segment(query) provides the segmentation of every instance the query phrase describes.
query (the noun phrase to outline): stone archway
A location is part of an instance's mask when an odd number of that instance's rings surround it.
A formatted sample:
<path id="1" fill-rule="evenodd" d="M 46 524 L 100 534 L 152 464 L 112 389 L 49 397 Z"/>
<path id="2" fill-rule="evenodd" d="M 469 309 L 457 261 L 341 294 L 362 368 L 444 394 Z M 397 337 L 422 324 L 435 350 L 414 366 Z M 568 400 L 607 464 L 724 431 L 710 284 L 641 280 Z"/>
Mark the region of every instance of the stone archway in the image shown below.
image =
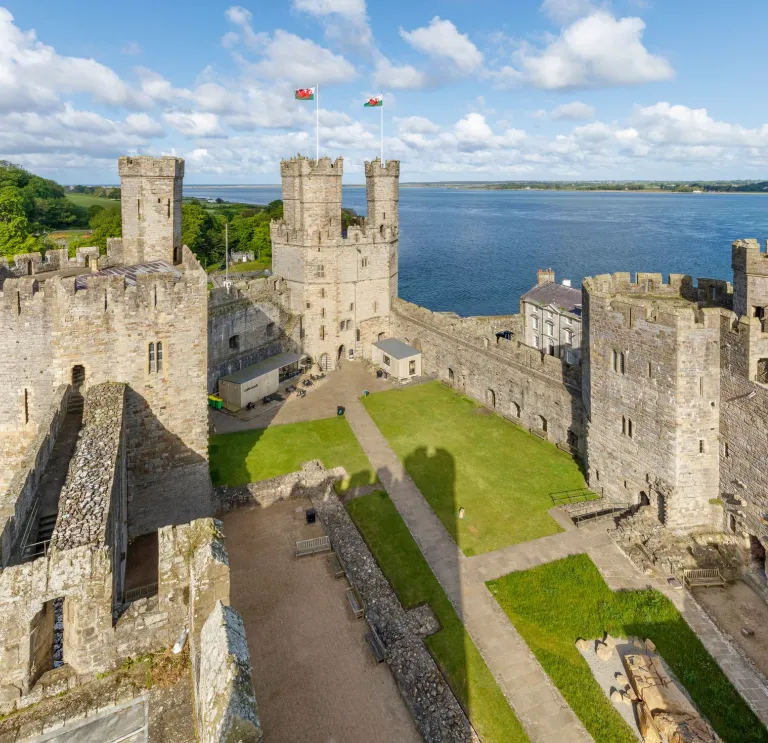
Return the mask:
<path id="1" fill-rule="evenodd" d="M 496 396 L 495 391 L 491 389 L 486 389 L 485 399 L 486 405 L 490 408 L 495 409 L 496 405 Z"/>
<path id="2" fill-rule="evenodd" d="M 344 359 L 345 357 L 345 347 L 343 344 L 339 346 L 337 354 L 337 360 L 340 361 Z"/>
<path id="3" fill-rule="evenodd" d="M 321 371 L 325 372 L 329 371 L 330 367 L 330 361 L 329 356 L 326 352 L 320 356 L 318 363 L 319 367 Z"/>

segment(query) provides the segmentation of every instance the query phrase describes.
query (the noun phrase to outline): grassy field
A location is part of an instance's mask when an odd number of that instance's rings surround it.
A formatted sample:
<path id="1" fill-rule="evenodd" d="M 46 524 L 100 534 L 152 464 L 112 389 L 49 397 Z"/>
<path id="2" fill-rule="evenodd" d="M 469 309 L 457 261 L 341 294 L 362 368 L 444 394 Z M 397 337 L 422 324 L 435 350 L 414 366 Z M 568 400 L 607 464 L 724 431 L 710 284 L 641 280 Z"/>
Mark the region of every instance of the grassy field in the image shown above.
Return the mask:
<path id="1" fill-rule="evenodd" d="M 211 436 L 209 446 L 211 476 L 214 485 L 238 486 L 298 471 L 304 462 L 319 458 L 327 469 L 343 465 L 350 476 L 349 481 L 341 484 L 341 490 L 357 485 L 374 484 L 376 478 L 363 451 L 344 416 L 308 422 L 273 426 L 268 428 Z"/>
<path id="2" fill-rule="evenodd" d="M 95 196 L 88 194 L 84 194 L 71 192 L 67 192 L 65 197 L 75 204 L 87 208 L 93 205 L 98 205 L 107 209 L 111 208 L 120 209 L 121 200 L 108 199 Z"/>
<path id="3" fill-rule="evenodd" d="M 243 263 L 235 263 L 230 265 L 230 271 L 238 273 L 257 271 L 261 271 L 267 269 L 271 269 L 272 263 L 271 259 L 267 259 L 260 261 L 256 260 Z"/>
<path id="4" fill-rule="evenodd" d="M 350 514 L 404 607 L 410 608 L 426 602 L 431 606 L 443 629 L 425 641 L 457 697 L 467 711 L 472 723 L 485 743 L 522 743 L 529 740 L 441 587 L 425 560 L 398 512 L 386 494 L 379 492 L 350 501 L 347 507 Z"/>
<path id="5" fill-rule="evenodd" d="M 660 653 L 725 743 L 768 743 L 768 732 L 759 722 L 669 600 L 657 591 L 611 592 L 588 555 L 577 555 L 522 572 L 514 573 L 488 583 L 488 587 L 546 671 L 597 743 L 636 743 L 636 739 L 595 681 L 588 666 L 574 646 L 577 639 L 602 637 L 603 632 L 622 637 L 635 636 L 652 639 Z"/>
<path id="6" fill-rule="evenodd" d="M 90 234 L 90 230 L 80 229 L 76 229 L 72 230 L 59 230 L 49 233 L 48 237 L 53 240 L 62 239 L 66 239 L 69 241 L 78 240 L 84 237 L 85 235 Z"/>
<path id="7" fill-rule="evenodd" d="M 548 493 L 585 487 L 584 479 L 576 462 L 566 453 L 438 383 L 434 382 L 375 394 L 364 399 L 363 403 L 433 509 L 465 554 L 469 556 L 559 532 L 561 527 L 546 513 L 552 505 Z M 460 507 L 465 509 L 464 520 L 456 518 Z"/>

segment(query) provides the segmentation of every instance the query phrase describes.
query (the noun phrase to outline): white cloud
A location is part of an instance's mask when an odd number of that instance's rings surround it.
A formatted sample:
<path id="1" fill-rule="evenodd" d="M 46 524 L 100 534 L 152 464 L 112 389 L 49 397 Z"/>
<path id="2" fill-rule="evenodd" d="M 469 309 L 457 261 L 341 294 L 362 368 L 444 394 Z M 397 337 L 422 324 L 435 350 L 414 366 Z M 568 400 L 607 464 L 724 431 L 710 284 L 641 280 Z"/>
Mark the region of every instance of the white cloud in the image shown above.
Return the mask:
<path id="1" fill-rule="evenodd" d="M 558 23 L 565 24 L 570 22 L 577 18 L 591 14 L 596 9 L 590 0 L 544 0 L 541 7 L 542 12 Z"/>
<path id="2" fill-rule="evenodd" d="M 142 50 L 140 45 L 135 41 L 129 41 L 124 44 L 121 48 L 121 54 L 132 56 L 137 56 L 142 54 Z"/>
<path id="3" fill-rule="evenodd" d="M 645 25 L 641 18 L 631 17 L 617 19 L 608 12 L 599 11 L 566 27 L 558 38 L 542 49 L 524 47 L 518 54 L 519 64 L 526 78 L 536 86 L 546 89 L 561 89 L 633 85 L 670 79 L 674 73 L 666 58 L 649 53 L 641 41 Z"/>
<path id="4" fill-rule="evenodd" d="M 242 40 L 248 48 L 255 49 L 260 48 L 267 38 L 267 34 L 254 32 L 251 24 L 252 14 L 249 10 L 240 6 L 232 6 L 226 10 L 225 15 L 228 21 L 239 27 L 242 35 Z M 228 48 L 235 45 L 241 38 L 239 34 L 232 32 L 228 32 L 222 39 L 223 45 Z"/>
<path id="5" fill-rule="evenodd" d="M 375 85 L 382 88 L 397 89 L 421 89 L 427 86 L 429 82 L 428 76 L 423 72 L 418 70 L 411 65 L 395 66 L 386 57 L 380 57 L 377 61 L 374 78 Z"/>
<path id="6" fill-rule="evenodd" d="M 181 134 L 188 137 L 195 138 L 220 137 L 224 134 L 221 128 L 218 116 L 212 113 L 192 112 L 170 110 L 163 113 L 163 120 Z"/>
<path id="7" fill-rule="evenodd" d="M 0 111 L 39 110 L 56 106 L 61 93 L 81 93 L 90 95 L 98 102 L 117 106 L 142 107 L 148 105 L 148 101 L 129 87 L 113 70 L 91 59 L 58 55 L 54 48 L 38 41 L 34 31 L 22 31 L 14 23 L 13 17 L 7 9 L 0 7 Z"/>
<path id="8" fill-rule="evenodd" d="M 394 117 L 393 120 L 397 127 L 399 132 L 406 132 L 424 134 L 435 134 L 441 131 L 441 127 L 423 116 L 411 116 L 404 118 Z"/>
<path id="9" fill-rule="evenodd" d="M 595 111 L 594 107 L 579 101 L 572 101 L 572 102 L 558 106 L 550 114 L 551 119 L 557 121 L 563 120 L 570 121 L 579 121 L 590 120 L 595 117 Z"/>
<path id="10" fill-rule="evenodd" d="M 469 38 L 467 34 L 461 34 L 453 23 L 436 16 L 431 21 L 428 26 L 417 28 L 412 31 L 400 30 L 401 37 L 416 49 L 434 58 L 450 61 L 458 72 L 466 75 L 472 73 L 483 65 L 483 55 Z"/>
<path id="11" fill-rule="evenodd" d="M 366 7 L 365 0 L 293 0 L 293 5 L 295 9 L 317 16 L 324 16 L 332 14 L 338 14 L 353 19 L 363 19 L 366 14 Z"/>
<path id="12" fill-rule="evenodd" d="M 127 116 L 124 122 L 126 132 L 145 137 L 159 137 L 164 136 L 165 132 L 161 124 L 145 113 L 135 113 Z"/>

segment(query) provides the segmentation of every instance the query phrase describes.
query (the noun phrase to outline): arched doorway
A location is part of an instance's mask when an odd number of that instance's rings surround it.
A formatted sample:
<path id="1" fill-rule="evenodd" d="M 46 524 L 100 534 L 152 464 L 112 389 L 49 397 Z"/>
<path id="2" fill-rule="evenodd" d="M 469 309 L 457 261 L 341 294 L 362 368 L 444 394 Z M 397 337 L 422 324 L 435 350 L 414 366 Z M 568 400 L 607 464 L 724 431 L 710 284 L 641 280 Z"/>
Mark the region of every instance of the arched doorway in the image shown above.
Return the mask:
<path id="1" fill-rule="evenodd" d="M 448 368 L 448 381 L 452 384 L 454 383 L 455 377 L 454 372 L 452 368 Z"/>
<path id="2" fill-rule="evenodd" d="M 650 505 L 650 501 L 649 497 L 646 492 L 642 491 L 641 491 L 639 495 L 639 505 L 643 507 L 646 506 Z"/>
<path id="3" fill-rule="evenodd" d="M 486 405 L 491 408 L 495 409 L 496 405 L 496 395 L 493 389 L 488 389 L 485 396 L 486 398 Z"/>
<path id="4" fill-rule="evenodd" d="M 78 390 L 81 388 L 85 380 L 85 371 L 84 366 L 80 365 L 76 365 L 72 367 L 71 378 L 71 383 L 74 388 Z"/>
<path id="5" fill-rule="evenodd" d="M 325 353 L 320 356 L 318 363 L 320 370 L 324 372 L 329 371 L 330 367 L 330 362 L 328 354 Z"/>
<path id="6" fill-rule="evenodd" d="M 538 415 L 537 420 L 539 429 L 544 432 L 547 432 L 548 428 L 548 421 L 544 416 Z"/>
<path id="7" fill-rule="evenodd" d="M 345 357 L 345 346 L 342 344 L 338 349 L 337 360 L 340 361 L 344 359 Z"/>
<path id="8" fill-rule="evenodd" d="M 510 410 L 512 417 L 520 418 L 521 412 L 520 405 L 513 401 L 510 405 Z"/>

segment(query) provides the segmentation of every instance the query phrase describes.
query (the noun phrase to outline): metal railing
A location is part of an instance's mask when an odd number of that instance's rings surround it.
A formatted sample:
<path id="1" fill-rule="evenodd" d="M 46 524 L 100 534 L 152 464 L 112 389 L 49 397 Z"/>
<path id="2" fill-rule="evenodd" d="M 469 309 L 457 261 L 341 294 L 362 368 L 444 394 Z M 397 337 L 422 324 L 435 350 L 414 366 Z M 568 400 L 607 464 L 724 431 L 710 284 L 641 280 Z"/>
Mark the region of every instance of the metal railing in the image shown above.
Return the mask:
<path id="1" fill-rule="evenodd" d="M 585 501 L 599 500 L 602 496 L 587 488 L 576 489 L 549 493 L 552 503 L 556 506 Z"/>
<path id="2" fill-rule="evenodd" d="M 158 591 L 158 582 L 148 584 L 137 588 L 131 589 L 125 592 L 124 601 L 125 604 L 130 604 L 142 598 L 146 598 L 157 595 Z"/>
<path id="3" fill-rule="evenodd" d="M 47 555 L 50 547 L 51 539 L 29 544 L 27 544 L 24 548 L 22 555 L 22 562 L 26 562 Z"/>
<path id="4" fill-rule="evenodd" d="M 630 510 L 634 504 L 626 503 L 619 503 L 611 501 L 601 501 L 597 502 L 591 501 L 590 504 L 595 503 L 596 509 L 581 509 L 581 513 L 571 513 L 569 514 L 574 524 L 578 529 L 583 521 L 613 516 L 618 513 L 623 513 Z"/>

